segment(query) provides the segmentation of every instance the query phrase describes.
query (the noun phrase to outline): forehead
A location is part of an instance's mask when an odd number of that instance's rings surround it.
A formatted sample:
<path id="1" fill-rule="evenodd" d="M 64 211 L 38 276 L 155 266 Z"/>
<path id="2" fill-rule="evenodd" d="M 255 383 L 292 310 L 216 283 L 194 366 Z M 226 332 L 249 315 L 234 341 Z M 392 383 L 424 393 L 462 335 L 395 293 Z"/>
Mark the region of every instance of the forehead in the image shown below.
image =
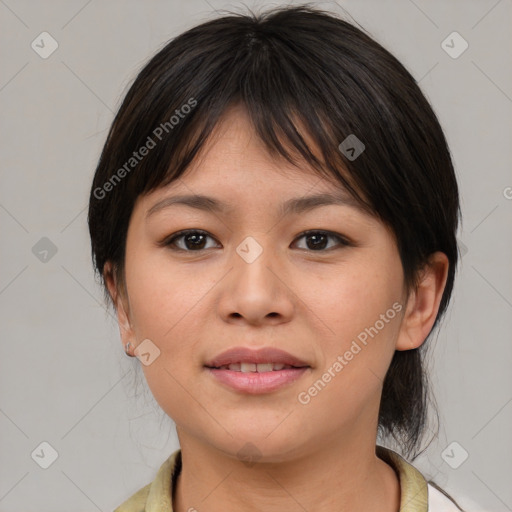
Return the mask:
<path id="1" fill-rule="evenodd" d="M 140 200 L 146 217 L 169 206 L 179 204 L 216 213 L 233 214 L 245 204 L 252 204 L 264 208 L 273 208 L 279 202 L 279 216 L 302 213 L 322 204 L 338 204 L 352 207 L 359 212 L 370 216 L 374 215 L 351 195 L 334 176 L 322 175 L 302 158 L 298 157 L 296 166 L 279 154 L 271 154 L 256 132 L 245 108 L 234 104 L 227 109 L 214 128 L 209 138 L 184 173 L 169 184 L 155 190 Z M 303 136 L 311 149 L 316 150 L 311 138 L 302 130 Z M 289 150 L 293 157 L 298 152 Z"/>
<path id="2" fill-rule="evenodd" d="M 280 187 L 307 191 L 314 187 L 317 192 L 333 191 L 343 186 L 333 177 L 322 176 L 297 154 L 297 150 L 287 146 L 288 152 L 297 158 L 297 165 L 294 165 L 279 154 L 271 154 L 256 132 L 246 109 L 242 105 L 236 104 L 228 107 L 213 129 L 210 136 L 192 162 L 180 177 L 167 186 L 160 189 L 160 193 L 175 191 L 193 193 L 193 189 L 187 191 L 187 185 L 191 187 L 200 184 L 205 188 L 231 190 L 235 191 L 245 187 L 251 187 L 265 184 L 268 194 Z M 300 132 L 311 149 L 316 150 L 313 141 L 305 132 Z"/>

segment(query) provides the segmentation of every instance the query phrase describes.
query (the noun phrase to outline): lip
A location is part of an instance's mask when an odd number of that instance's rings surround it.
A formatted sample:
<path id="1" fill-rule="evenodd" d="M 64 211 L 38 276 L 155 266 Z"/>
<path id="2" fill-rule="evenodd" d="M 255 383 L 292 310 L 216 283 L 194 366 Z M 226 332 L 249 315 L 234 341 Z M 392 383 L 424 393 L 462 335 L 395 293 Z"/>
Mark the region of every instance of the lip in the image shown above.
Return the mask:
<path id="1" fill-rule="evenodd" d="M 269 347 L 254 349 L 243 347 L 234 347 L 223 352 L 205 364 L 205 368 L 217 381 L 230 388 L 243 393 L 254 394 L 270 393 L 295 381 L 311 368 L 308 363 L 280 349 Z M 263 363 L 281 364 L 294 367 L 266 372 L 251 372 L 247 373 L 219 368 L 223 366 L 241 362 L 254 364 Z"/>
<path id="2" fill-rule="evenodd" d="M 282 350 L 271 347 L 266 347 L 258 349 L 252 349 L 244 347 L 234 347 L 223 352 L 205 364 L 207 368 L 213 369 L 230 364 L 243 362 L 248 363 L 271 363 L 288 365 L 298 368 L 309 367 L 308 363 Z M 274 372 L 278 373 L 279 371 Z"/>
<path id="3" fill-rule="evenodd" d="M 310 369 L 310 367 L 305 367 L 277 370 L 259 373 L 255 372 L 245 373 L 236 371 L 206 367 L 206 370 L 218 381 L 224 385 L 236 391 L 254 395 L 268 393 L 275 391 L 296 381 Z"/>

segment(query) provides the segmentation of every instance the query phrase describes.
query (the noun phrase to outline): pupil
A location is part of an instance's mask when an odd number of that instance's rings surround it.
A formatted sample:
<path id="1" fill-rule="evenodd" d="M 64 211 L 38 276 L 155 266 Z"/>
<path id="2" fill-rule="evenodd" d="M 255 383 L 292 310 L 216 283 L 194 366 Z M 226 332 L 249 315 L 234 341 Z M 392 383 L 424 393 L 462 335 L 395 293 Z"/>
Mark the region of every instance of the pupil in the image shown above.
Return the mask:
<path id="1" fill-rule="evenodd" d="M 195 239 L 196 240 L 192 242 L 193 247 L 198 248 L 198 247 L 201 248 L 204 243 L 204 235 L 200 234 L 190 234 L 186 236 L 186 240 L 187 242 L 191 240 L 191 239 Z M 203 237 L 203 240 L 199 240 L 198 242 L 198 238 L 200 238 Z"/>
<path id="2" fill-rule="evenodd" d="M 324 243 L 320 243 L 319 245 L 322 246 L 319 248 L 323 248 L 325 246 L 325 242 L 326 236 L 322 234 L 312 234 L 314 235 L 309 235 L 308 237 L 309 241 L 311 239 L 313 239 L 317 241 L 313 243 L 314 247 L 318 248 L 318 242 L 318 238 L 323 238 Z"/>

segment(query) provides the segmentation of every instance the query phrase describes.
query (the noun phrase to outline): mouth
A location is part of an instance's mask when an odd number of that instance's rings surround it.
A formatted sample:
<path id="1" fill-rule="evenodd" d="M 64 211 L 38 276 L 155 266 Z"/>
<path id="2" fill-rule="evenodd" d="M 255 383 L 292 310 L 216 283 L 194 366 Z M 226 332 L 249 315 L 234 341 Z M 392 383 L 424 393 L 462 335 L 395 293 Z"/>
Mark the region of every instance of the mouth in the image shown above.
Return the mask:
<path id="1" fill-rule="evenodd" d="M 240 371 L 245 373 L 254 372 L 280 371 L 286 367 L 299 368 L 311 366 L 308 363 L 285 351 L 272 347 L 266 347 L 258 349 L 253 349 L 245 347 L 234 347 L 223 352 L 205 364 L 206 367 L 220 369 L 226 369 L 225 367 L 234 371 Z"/>
<path id="2" fill-rule="evenodd" d="M 238 392 L 252 394 L 270 393 L 294 382 L 311 369 L 310 365 L 296 357 L 284 351 L 270 347 L 257 350 L 241 347 L 237 347 L 221 354 L 204 365 L 205 369 L 214 377 L 216 381 L 229 388 Z"/>
<path id="3" fill-rule="evenodd" d="M 238 362 L 217 367 L 213 367 L 205 366 L 208 368 L 219 370 L 227 370 L 244 373 L 262 373 L 278 371 L 291 369 L 306 368 L 310 366 L 295 366 L 286 364 L 269 362 L 265 363 Z"/>

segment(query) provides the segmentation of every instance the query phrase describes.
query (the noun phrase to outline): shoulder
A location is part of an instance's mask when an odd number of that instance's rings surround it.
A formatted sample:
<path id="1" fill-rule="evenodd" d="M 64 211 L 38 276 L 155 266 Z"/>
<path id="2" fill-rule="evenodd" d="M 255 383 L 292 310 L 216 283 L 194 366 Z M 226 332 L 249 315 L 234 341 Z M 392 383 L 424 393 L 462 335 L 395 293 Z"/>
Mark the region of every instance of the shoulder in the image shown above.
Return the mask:
<path id="1" fill-rule="evenodd" d="M 387 448 L 381 446 L 377 446 L 377 455 L 394 469 L 398 476 L 400 484 L 401 496 L 400 510 L 408 510 L 412 512 L 460 512 L 461 510 L 454 502 L 442 492 L 434 482 L 428 482 L 419 470 L 397 453 Z M 475 507 L 470 510 L 476 512 Z"/>
<path id="2" fill-rule="evenodd" d="M 113 512 L 144 512 L 147 501 L 147 498 L 152 484 L 150 483 L 141 489 L 124 502 L 118 507 Z"/>
<path id="3" fill-rule="evenodd" d="M 428 512 L 460 512 L 460 510 L 451 500 L 429 483 L 428 486 Z"/>
<path id="4" fill-rule="evenodd" d="M 178 449 L 163 463 L 158 471 L 154 480 L 142 488 L 119 506 L 112 512 L 143 512 L 147 511 L 172 512 L 172 495 L 175 484 L 175 480 L 181 470 L 181 450 Z"/>

